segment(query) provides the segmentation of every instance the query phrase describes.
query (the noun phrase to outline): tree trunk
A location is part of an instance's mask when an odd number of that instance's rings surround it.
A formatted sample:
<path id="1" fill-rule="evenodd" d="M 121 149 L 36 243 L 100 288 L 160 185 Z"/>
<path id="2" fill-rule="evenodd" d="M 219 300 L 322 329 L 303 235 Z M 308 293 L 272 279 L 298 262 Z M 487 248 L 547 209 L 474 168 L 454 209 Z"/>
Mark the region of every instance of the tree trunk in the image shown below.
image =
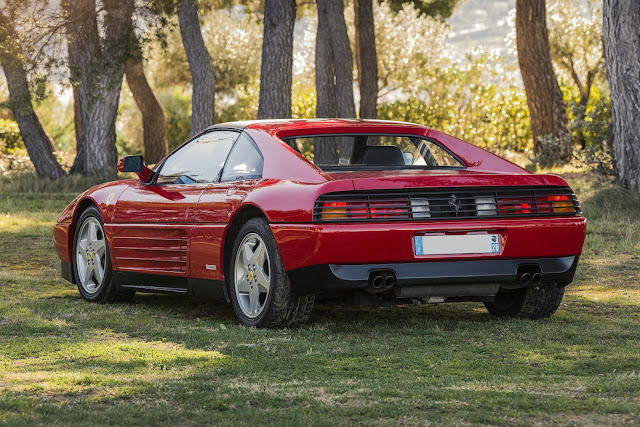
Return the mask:
<path id="1" fill-rule="evenodd" d="M 541 149 L 540 137 L 551 135 L 557 138 L 564 138 L 569 134 L 567 112 L 552 64 L 546 21 L 545 0 L 516 0 L 516 31 L 518 55 L 518 60 L 527 98 L 534 141 L 535 152 L 539 153 Z"/>
<path id="2" fill-rule="evenodd" d="M 130 27 L 134 5 L 132 0 L 125 1 L 111 0 L 102 1 L 105 10 L 104 23 L 104 40 L 100 37 L 95 0 L 65 0 L 63 5 L 67 18 L 66 26 L 72 77 L 77 83 L 78 99 L 82 126 L 77 156 L 71 172 L 110 178 L 116 177 L 116 159 L 117 161 L 115 123 L 124 70 L 124 64 L 130 45 L 129 32 L 122 30 Z"/>
<path id="3" fill-rule="evenodd" d="M 603 26 L 604 46 L 609 85 L 611 90 L 612 105 L 613 134 L 615 149 L 616 169 L 619 180 L 624 187 L 636 191 L 640 191 L 640 36 L 638 28 L 640 21 L 640 3 L 636 0 L 604 0 L 603 17 Z"/>
<path id="4" fill-rule="evenodd" d="M 356 118 L 353 91 L 353 58 L 344 17 L 344 5 L 343 0 L 317 0 L 318 14 L 318 32 L 316 42 L 316 74 L 321 73 L 320 77 L 316 76 L 317 94 L 317 117 L 335 117 Z"/>
<path id="5" fill-rule="evenodd" d="M 337 117 L 335 82 L 335 73 L 330 38 L 330 30 L 327 19 L 318 19 L 317 28 L 315 57 L 316 73 L 316 91 L 317 95 L 316 112 L 316 117 L 323 118 Z"/>
<path id="6" fill-rule="evenodd" d="M 293 51 L 293 33 L 297 8 L 295 0 L 265 0 L 264 28 L 259 100 L 258 119 L 291 118 L 291 98 Z"/>
<path id="7" fill-rule="evenodd" d="M 373 119 L 377 118 L 378 71 L 374 27 L 374 20 L 372 0 L 354 0 L 355 17 L 356 51 L 356 58 L 360 96 L 360 106 L 359 117 Z"/>
<path id="8" fill-rule="evenodd" d="M 140 50 L 137 44 L 131 57 L 127 59 L 125 66 L 126 79 L 135 101 L 142 115 L 143 127 L 144 154 L 146 163 L 151 164 L 155 164 L 166 156 L 168 151 L 168 147 L 166 139 L 166 128 L 167 124 L 165 112 L 161 104 L 153 92 L 145 76 Z"/>
<path id="9" fill-rule="evenodd" d="M 191 132 L 192 136 L 200 132 L 209 126 L 213 125 L 215 120 L 215 89 L 216 79 L 210 55 L 206 47 L 202 36 L 198 14 L 198 0 L 183 0 L 178 16 L 181 33 L 182 41 L 189 64 L 192 80 L 192 103 Z"/>
<path id="10" fill-rule="evenodd" d="M 9 91 L 9 99 L 12 111 L 19 128 L 22 139 L 38 176 L 56 179 L 66 174 L 53 154 L 53 144 L 40 122 L 33 108 L 26 72 L 23 62 L 19 58 L 20 46 L 18 46 L 16 33 L 12 22 L 0 12 L 0 64 L 3 68 Z"/>

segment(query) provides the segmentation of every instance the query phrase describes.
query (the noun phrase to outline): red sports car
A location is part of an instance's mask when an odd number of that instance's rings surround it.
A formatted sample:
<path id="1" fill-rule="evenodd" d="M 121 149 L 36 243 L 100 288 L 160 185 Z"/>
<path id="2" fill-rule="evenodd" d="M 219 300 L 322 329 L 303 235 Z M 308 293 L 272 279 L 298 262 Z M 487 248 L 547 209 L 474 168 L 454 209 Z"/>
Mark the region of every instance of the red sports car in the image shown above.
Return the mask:
<path id="1" fill-rule="evenodd" d="M 242 324 L 261 327 L 294 326 L 306 321 L 316 300 L 364 306 L 465 301 L 483 302 L 492 315 L 534 318 L 549 317 L 560 304 L 566 285 L 572 281 L 586 235 L 586 221 L 573 191 L 562 178 L 551 175 L 535 175 L 484 150 L 437 131 L 419 125 L 387 121 L 319 119 L 239 122 L 214 125 L 182 145 L 151 169 L 144 166 L 142 156 L 127 156 L 120 160 L 119 171 L 138 173 L 139 180 L 123 180 L 99 185 L 80 195 L 65 209 L 54 228 L 54 239 L 64 278 L 77 285 L 84 300 L 99 303 L 130 300 L 136 291 L 182 294 L 231 302 Z"/>

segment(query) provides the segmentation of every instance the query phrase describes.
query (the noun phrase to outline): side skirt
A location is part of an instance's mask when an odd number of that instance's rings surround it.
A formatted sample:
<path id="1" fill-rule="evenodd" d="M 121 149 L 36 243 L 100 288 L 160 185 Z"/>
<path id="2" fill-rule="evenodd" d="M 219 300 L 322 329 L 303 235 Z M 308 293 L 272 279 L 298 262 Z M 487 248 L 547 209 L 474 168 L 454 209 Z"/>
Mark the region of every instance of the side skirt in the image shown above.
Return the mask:
<path id="1" fill-rule="evenodd" d="M 145 292 L 171 294 L 179 294 L 192 296 L 197 298 L 218 300 L 226 303 L 224 288 L 224 282 L 220 281 L 179 277 L 164 275 L 114 271 L 114 278 L 119 289 L 128 290 L 133 290 L 139 292 Z"/>

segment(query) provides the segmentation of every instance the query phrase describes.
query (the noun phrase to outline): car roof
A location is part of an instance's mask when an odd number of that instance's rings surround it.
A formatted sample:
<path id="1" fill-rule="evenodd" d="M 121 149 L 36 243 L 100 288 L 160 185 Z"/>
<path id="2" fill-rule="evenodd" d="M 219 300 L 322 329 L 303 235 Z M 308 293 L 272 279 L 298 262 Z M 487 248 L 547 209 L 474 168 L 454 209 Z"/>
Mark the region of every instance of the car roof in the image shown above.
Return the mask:
<path id="1" fill-rule="evenodd" d="M 382 120 L 358 119 L 333 119 L 321 118 L 319 119 L 278 119 L 262 120 L 240 121 L 222 123 L 211 126 L 206 130 L 214 130 L 231 129 L 236 130 L 253 129 L 266 131 L 272 134 L 278 134 L 282 132 L 286 134 L 297 131 L 302 131 L 306 134 L 338 129 L 342 132 L 383 132 L 387 131 L 395 133 L 422 134 L 429 129 L 423 126 L 411 123 Z"/>

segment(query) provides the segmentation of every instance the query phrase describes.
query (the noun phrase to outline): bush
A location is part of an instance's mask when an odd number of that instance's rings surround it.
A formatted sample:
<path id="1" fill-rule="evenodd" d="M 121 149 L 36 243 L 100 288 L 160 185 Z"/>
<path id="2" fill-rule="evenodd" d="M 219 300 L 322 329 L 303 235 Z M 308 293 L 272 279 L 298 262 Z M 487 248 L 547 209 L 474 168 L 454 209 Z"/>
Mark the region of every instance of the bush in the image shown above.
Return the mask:
<path id="1" fill-rule="evenodd" d="M 615 176 L 615 161 L 614 152 L 605 140 L 601 145 L 590 144 L 583 150 L 578 148 L 574 151 L 573 162 L 579 167 L 595 171 L 604 175 Z"/>
<path id="2" fill-rule="evenodd" d="M 569 134 L 564 137 L 560 138 L 549 135 L 542 136 L 538 138 L 540 143 L 540 152 L 534 155 L 532 159 L 532 164 L 542 167 L 548 167 L 565 164 L 571 161 L 573 154 L 573 144 L 571 135 Z"/>
<path id="3" fill-rule="evenodd" d="M 0 153 L 7 155 L 14 153 L 18 149 L 24 148 L 24 146 L 17 123 L 15 121 L 7 119 L 0 119 Z"/>

